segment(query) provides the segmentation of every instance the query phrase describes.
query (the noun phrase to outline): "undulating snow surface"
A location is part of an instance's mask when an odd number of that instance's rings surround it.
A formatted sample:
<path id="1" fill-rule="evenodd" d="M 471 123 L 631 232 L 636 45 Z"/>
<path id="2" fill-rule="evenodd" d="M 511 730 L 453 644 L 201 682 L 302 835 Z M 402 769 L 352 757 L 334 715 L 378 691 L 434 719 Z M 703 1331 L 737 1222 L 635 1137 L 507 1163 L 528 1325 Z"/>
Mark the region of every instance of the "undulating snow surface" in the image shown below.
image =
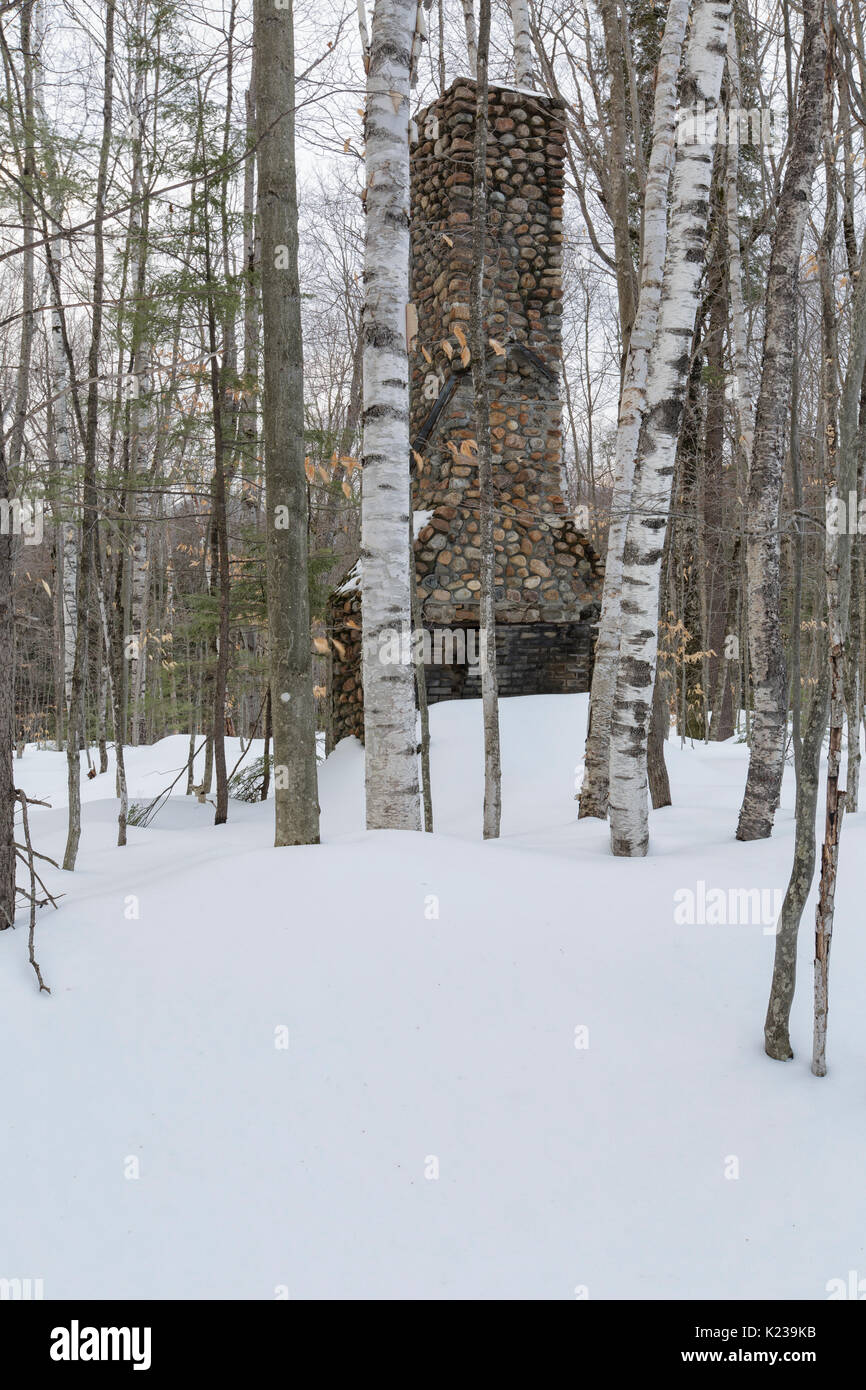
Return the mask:
<path id="1" fill-rule="evenodd" d="M 39 915 L 37 953 L 53 995 L 40 997 L 26 957 L 26 921 L 0 936 L 3 1080 L 0 1278 L 43 1278 L 46 1297 L 381 1298 L 593 1298 L 825 1298 L 827 1281 L 865 1273 L 866 945 L 862 911 L 866 818 L 845 817 L 832 964 L 828 1078 L 809 1074 L 812 910 L 804 918 L 792 1064 L 773 1064 L 762 1053 L 762 1028 L 774 941 L 760 919 L 749 925 L 686 924 L 676 906 L 714 890 L 783 889 L 788 879 L 792 819 L 789 781 L 772 842 L 740 845 L 732 837 L 746 768 L 743 746 L 667 748 L 675 806 L 651 816 L 652 852 L 644 862 L 610 858 L 605 825 L 576 821 L 575 766 L 586 728 L 586 696 L 503 700 L 503 839 L 481 843 L 481 702 L 439 704 L 432 712 L 435 836 L 363 831 L 363 750 L 346 740 L 320 769 L 323 846 L 273 850 L 271 808 L 231 802 L 229 825 L 214 829 L 212 809 L 180 794 L 118 851 L 112 774 L 84 782 L 84 827 L 78 872 L 45 875 L 63 902 Z M 31 814 L 36 847 L 59 859 L 65 838 L 65 758 L 31 748 L 15 766 L 20 787 L 54 805 Z M 184 762 L 187 739 L 128 752 L 130 792 L 138 801 L 157 795 Z"/>

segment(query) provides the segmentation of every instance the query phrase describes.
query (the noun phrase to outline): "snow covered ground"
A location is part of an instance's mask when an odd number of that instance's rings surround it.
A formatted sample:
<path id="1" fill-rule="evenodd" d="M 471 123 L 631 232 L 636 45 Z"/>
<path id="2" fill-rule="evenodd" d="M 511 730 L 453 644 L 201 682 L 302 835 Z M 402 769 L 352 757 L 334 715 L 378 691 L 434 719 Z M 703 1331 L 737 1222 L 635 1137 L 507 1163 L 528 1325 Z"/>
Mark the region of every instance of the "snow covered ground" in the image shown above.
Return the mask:
<path id="1" fill-rule="evenodd" d="M 271 808 L 231 802 L 229 826 L 214 829 L 212 809 L 180 794 L 118 851 L 112 774 L 84 783 L 84 827 L 78 872 L 45 875 L 66 898 L 40 913 L 36 948 L 52 997 L 39 996 L 26 954 L 26 925 L 0 935 L 2 1085 L 0 1278 L 43 1278 L 46 1298 L 826 1298 L 828 1281 L 866 1277 L 866 1026 L 866 941 L 861 914 L 866 815 L 845 818 L 832 963 L 828 1078 L 810 1076 L 812 908 L 804 918 L 792 1064 L 773 1064 L 762 1053 L 762 1029 L 774 940 L 764 926 L 683 923 L 685 894 L 784 889 L 789 871 L 793 787 L 788 781 L 772 842 L 740 845 L 732 837 L 746 769 L 743 746 L 668 748 L 674 807 L 652 815 L 652 854 L 642 862 L 611 858 L 605 825 L 576 821 L 575 764 L 586 726 L 586 696 L 503 700 L 503 839 L 480 842 L 482 776 L 480 702 L 441 704 L 432 709 L 435 836 L 363 831 L 363 750 L 346 740 L 320 770 L 323 846 L 273 850 Z M 31 813 L 36 848 L 60 858 L 65 837 L 65 758 L 31 748 L 15 766 L 19 786 L 54 805 Z M 128 752 L 131 795 L 155 797 L 184 762 L 186 738 Z"/>

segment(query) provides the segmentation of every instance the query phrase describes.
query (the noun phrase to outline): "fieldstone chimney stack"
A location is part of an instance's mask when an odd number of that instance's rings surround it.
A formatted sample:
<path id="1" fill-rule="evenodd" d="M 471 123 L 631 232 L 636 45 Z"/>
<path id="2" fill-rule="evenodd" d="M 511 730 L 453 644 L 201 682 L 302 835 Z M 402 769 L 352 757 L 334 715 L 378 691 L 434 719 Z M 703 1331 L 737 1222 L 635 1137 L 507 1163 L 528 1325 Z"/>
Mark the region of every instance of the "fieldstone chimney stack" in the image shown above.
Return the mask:
<path id="1" fill-rule="evenodd" d="M 487 235 L 488 355 L 494 476 L 501 516 L 496 538 L 498 566 L 497 617 L 505 622 L 574 619 L 577 609 L 594 597 L 591 557 L 577 552 L 581 541 L 565 519 L 561 475 L 561 423 L 562 207 L 565 147 L 562 105 L 551 98 L 494 87 L 490 88 L 489 189 Z M 441 623 L 477 619 L 477 568 L 478 500 L 471 380 L 466 342 L 470 309 L 472 161 L 476 83 L 463 79 L 419 116 L 412 165 L 412 326 L 418 325 L 411 353 L 411 414 L 416 511 L 434 513 L 420 533 L 417 559 L 425 619 Z"/>
<path id="2" fill-rule="evenodd" d="M 488 198 L 485 294 L 491 434 L 497 513 L 495 529 L 497 646 L 500 695 L 587 690 L 591 679 L 593 624 L 598 614 L 603 569 L 585 536 L 577 530 L 563 502 L 560 387 L 565 129 L 562 103 L 541 94 L 491 85 L 489 95 Z M 429 633 L 469 633 L 478 627 L 480 582 L 478 469 L 474 446 L 474 411 L 468 343 L 470 308 L 472 169 L 476 82 L 461 78 L 416 119 L 412 157 L 411 287 L 408 314 L 415 558 L 422 620 Z M 332 632 L 347 652 L 333 661 L 333 737 L 361 730 L 357 593 L 351 580 L 332 598 Z M 480 669 L 469 660 L 440 660 L 454 645 L 437 640 L 426 674 L 430 701 L 479 695 Z"/>

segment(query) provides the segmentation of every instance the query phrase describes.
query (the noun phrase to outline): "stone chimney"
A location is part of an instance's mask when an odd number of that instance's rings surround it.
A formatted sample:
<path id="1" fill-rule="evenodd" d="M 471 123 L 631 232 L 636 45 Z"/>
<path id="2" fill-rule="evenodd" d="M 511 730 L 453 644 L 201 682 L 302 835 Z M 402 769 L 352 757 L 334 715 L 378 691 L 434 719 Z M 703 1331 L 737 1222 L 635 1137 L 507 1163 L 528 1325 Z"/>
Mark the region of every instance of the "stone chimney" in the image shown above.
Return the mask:
<path id="1" fill-rule="evenodd" d="M 542 95 L 491 86 L 489 108 L 486 292 L 492 450 L 498 515 L 494 535 L 497 571 L 496 604 L 503 692 L 551 687 L 551 645 L 558 649 L 554 666 L 568 665 L 567 648 L 572 648 L 574 689 L 588 682 L 591 609 L 600 596 L 601 565 L 568 516 L 562 497 L 561 410 L 560 404 L 564 158 L 565 134 L 562 103 Z M 423 617 L 431 626 L 478 623 L 479 506 L 471 376 L 465 344 L 470 312 L 472 166 L 476 83 L 462 78 L 419 116 L 412 162 L 412 325 L 417 333 L 410 354 L 415 511 L 427 522 L 417 530 L 416 562 Z M 530 624 L 584 626 L 584 631 L 520 633 L 516 630 Z M 508 670 L 518 652 L 532 657 L 537 672 Z"/>
<path id="2" fill-rule="evenodd" d="M 497 652 L 501 695 L 587 690 L 591 679 L 593 631 L 601 595 L 602 568 L 585 535 L 576 528 L 563 502 L 560 387 L 565 133 L 562 103 L 540 94 L 493 86 L 489 93 L 487 253 L 485 283 L 491 435 L 497 514 L 495 521 Z M 479 624 L 480 515 L 469 348 L 472 170 L 476 83 L 462 78 L 416 118 L 412 153 L 411 284 L 407 327 L 410 341 L 411 427 L 416 572 L 423 623 L 434 639 L 439 629 L 468 634 Z M 348 654 L 333 657 L 333 738 L 361 732 L 358 593 L 350 581 L 331 600 L 332 631 Z M 430 701 L 479 695 L 480 668 L 460 655 L 457 661 L 432 660 L 425 668 Z"/>

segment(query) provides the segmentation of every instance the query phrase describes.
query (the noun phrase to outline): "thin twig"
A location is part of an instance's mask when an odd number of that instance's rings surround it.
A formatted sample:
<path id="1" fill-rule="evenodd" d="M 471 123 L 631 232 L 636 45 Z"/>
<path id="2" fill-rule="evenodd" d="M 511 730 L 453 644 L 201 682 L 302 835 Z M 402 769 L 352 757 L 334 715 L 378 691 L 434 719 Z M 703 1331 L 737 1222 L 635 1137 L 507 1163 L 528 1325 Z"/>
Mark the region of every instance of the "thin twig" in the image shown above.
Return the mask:
<path id="1" fill-rule="evenodd" d="M 28 799 L 24 793 L 16 790 L 15 794 L 22 807 L 22 817 L 28 856 L 31 883 L 30 902 L 30 914 L 28 944 L 29 959 L 37 977 L 40 992 L 52 993 L 44 982 L 41 971 L 34 952 L 37 903 L 36 898 L 36 884 L 37 880 L 47 893 L 35 872 L 27 809 Z"/>

